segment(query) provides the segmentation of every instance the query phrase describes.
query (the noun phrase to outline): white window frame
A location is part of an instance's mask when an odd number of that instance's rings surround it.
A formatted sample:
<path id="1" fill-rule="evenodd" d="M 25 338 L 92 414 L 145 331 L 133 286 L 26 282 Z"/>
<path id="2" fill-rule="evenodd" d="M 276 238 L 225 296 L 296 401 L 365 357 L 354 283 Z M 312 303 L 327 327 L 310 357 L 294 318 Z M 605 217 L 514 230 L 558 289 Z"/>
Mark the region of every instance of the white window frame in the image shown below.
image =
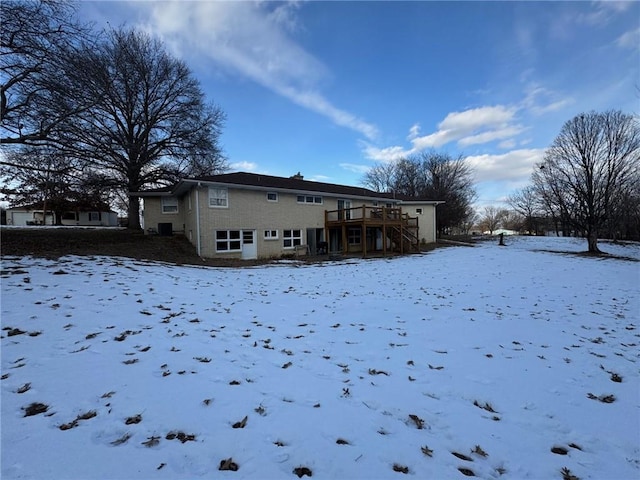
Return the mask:
<path id="1" fill-rule="evenodd" d="M 309 204 L 322 205 L 323 203 L 323 197 L 318 195 L 308 195 L 298 194 L 297 197 L 297 203 L 302 204 Z"/>
<path id="2" fill-rule="evenodd" d="M 162 214 L 174 214 L 178 213 L 178 201 L 177 197 L 173 196 L 162 196 L 161 199 L 161 208 Z"/>
<path id="3" fill-rule="evenodd" d="M 302 229 L 283 229 L 283 249 L 294 249 L 298 245 L 303 245 L 302 238 Z"/>
<path id="4" fill-rule="evenodd" d="M 228 208 L 229 204 L 228 195 L 228 187 L 208 187 L 208 204 L 210 208 Z"/>
<path id="5" fill-rule="evenodd" d="M 216 253 L 242 252 L 242 230 L 215 230 L 214 235 L 215 249 Z M 227 248 L 219 248 L 224 245 Z"/>
<path id="6" fill-rule="evenodd" d="M 276 192 L 267 192 L 266 197 L 268 202 L 278 202 L 278 193 Z M 270 198 L 270 196 L 272 196 L 275 198 Z"/>
<path id="7" fill-rule="evenodd" d="M 266 229 L 268 230 L 264 230 L 264 240 L 277 240 L 279 239 L 278 230 L 276 229 Z"/>

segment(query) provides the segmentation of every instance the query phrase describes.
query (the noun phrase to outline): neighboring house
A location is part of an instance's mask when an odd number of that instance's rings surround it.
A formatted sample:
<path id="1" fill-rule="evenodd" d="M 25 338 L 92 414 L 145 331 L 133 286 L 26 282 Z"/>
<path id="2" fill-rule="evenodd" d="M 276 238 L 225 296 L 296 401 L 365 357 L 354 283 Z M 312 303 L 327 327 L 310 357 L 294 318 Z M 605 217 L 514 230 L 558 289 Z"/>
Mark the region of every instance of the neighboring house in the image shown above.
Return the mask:
<path id="1" fill-rule="evenodd" d="M 435 242 L 435 212 L 438 201 L 404 198 L 396 198 L 391 194 L 379 193 L 363 188 L 308 181 L 299 174 L 289 178 L 239 172 L 212 176 L 183 179 L 172 187 L 143 192 L 131 192 L 144 200 L 143 216 L 146 233 L 169 234 L 175 232 L 183 233 L 195 247 L 200 257 L 253 259 L 278 257 L 288 254 L 330 252 L 371 254 L 392 252 L 405 253 L 419 250 L 419 244 Z"/>
<path id="2" fill-rule="evenodd" d="M 60 214 L 60 224 L 67 226 L 118 226 L 117 214 L 109 209 L 106 205 L 84 206 L 77 204 L 70 204 L 68 208 Z M 16 226 L 47 225 L 56 225 L 54 212 L 48 208 L 45 216 L 42 203 L 7 208 L 6 213 L 6 224 Z"/>

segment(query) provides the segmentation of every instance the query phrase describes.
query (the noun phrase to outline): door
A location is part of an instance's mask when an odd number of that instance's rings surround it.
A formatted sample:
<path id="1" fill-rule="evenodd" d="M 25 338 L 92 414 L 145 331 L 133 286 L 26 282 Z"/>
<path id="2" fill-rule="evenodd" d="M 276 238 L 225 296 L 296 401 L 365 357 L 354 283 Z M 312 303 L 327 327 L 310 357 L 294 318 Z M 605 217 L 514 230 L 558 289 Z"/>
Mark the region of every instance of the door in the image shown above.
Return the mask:
<path id="1" fill-rule="evenodd" d="M 351 210 L 350 212 L 351 205 L 351 201 L 349 200 L 338 200 L 337 204 L 339 212 L 338 213 L 338 219 L 341 220 L 350 220 L 351 218 Z"/>
<path id="2" fill-rule="evenodd" d="M 244 260 L 257 259 L 257 245 L 255 240 L 256 236 L 256 230 L 242 230 L 242 251 L 241 258 Z"/>
<path id="3" fill-rule="evenodd" d="M 310 251 L 312 255 L 316 255 L 322 251 L 322 253 L 329 253 L 326 251 L 328 246 L 324 240 L 324 229 L 320 228 L 308 228 L 306 231 L 307 238 L 307 242 Z M 320 248 L 322 245 L 323 249 Z"/>

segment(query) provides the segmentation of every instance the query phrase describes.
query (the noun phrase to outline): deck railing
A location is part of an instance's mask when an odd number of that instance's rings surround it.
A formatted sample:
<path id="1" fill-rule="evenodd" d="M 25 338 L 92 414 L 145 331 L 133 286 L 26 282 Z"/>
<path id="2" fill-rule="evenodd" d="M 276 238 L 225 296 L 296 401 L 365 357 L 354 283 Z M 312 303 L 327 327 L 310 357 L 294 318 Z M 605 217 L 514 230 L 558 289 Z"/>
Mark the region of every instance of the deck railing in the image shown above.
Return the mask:
<path id="1" fill-rule="evenodd" d="M 325 220 L 327 224 L 334 223 L 356 222 L 360 223 L 364 222 L 377 223 L 395 223 L 410 222 L 414 219 L 414 223 L 417 227 L 417 220 L 402 213 L 402 209 L 398 207 L 373 207 L 364 205 L 360 207 L 357 207 L 325 211 Z"/>

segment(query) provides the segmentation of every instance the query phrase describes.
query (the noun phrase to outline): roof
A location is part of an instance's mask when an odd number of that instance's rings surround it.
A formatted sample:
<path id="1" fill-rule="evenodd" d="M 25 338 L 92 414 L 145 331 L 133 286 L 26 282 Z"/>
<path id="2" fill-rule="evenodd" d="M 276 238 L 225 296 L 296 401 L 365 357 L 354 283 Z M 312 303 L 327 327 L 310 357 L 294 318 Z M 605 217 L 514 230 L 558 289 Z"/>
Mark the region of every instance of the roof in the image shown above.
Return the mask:
<path id="1" fill-rule="evenodd" d="M 84 202 L 67 201 L 64 206 L 64 210 L 86 212 L 113 212 L 107 204 L 91 204 Z M 27 211 L 42 210 L 44 206 L 44 202 L 36 202 L 36 203 L 21 205 L 14 205 L 7 208 L 6 210 L 12 210 L 14 211 L 23 210 Z M 47 211 L 53 210 L 53 204 L 56 202 L 50 201 L 47 206 Z"/>
<path id="2" fill-rule="evenodd" d="M 140 196 L 150 196 L 181 195 L 190 189 L 195 184 L 213 184 L 217 185 L 242 187 L 250 189 L 271 189 L 275 191 L 294 191 L 300 193 L 331 194 L 338 196 L 393 200 L 402 200 L 421 201 L 425 203 L 436 203 L 430 200 L 396 195 L 389 193 L 381 193 L 362 187 L 357 187 L 305 180 L 299 176 L 289 177 L 281 177 L 243 172 L 232 173 L 183 179 L 171 188 L 165 188 L 150 190 L 142 192 L 135 192 Z"/>

